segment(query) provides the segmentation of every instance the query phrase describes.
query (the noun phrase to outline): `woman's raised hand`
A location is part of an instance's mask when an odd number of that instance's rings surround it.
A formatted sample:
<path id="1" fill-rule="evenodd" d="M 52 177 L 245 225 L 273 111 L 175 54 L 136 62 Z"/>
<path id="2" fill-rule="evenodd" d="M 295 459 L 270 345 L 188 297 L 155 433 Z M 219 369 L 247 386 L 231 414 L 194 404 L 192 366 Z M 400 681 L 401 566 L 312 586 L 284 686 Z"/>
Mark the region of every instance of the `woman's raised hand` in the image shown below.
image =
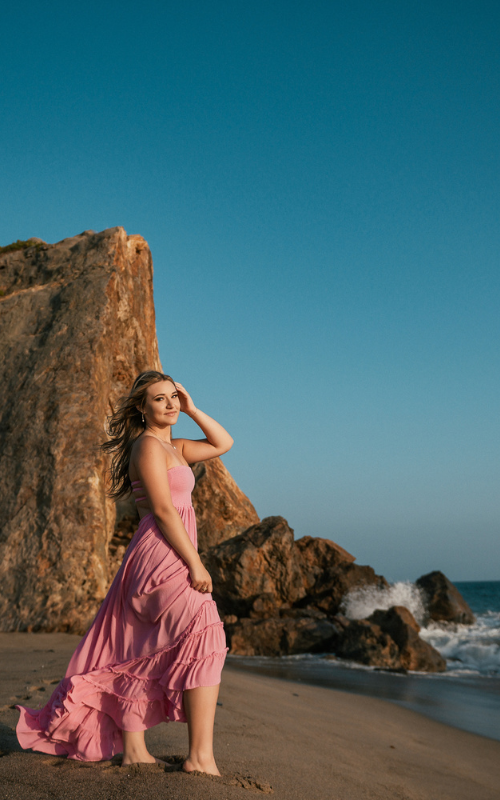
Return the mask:
<path id="1" fill-rule="evenodd" d="M 176 389 L 177 389 L 180 402 L 180 410 L 185 413 L 189 415 L 194 415 L 197 411 L 197 409 L 193 402 L 191 397 L 185 388 L 179 382 L 175 382 Z"/>
<path id="2" fill-rule="evenodd" d="M 190 567 L 189 570 L 192 588 L 203 593 L 212 593 L 212 580 L 209 573 L 200 561 Z"/>

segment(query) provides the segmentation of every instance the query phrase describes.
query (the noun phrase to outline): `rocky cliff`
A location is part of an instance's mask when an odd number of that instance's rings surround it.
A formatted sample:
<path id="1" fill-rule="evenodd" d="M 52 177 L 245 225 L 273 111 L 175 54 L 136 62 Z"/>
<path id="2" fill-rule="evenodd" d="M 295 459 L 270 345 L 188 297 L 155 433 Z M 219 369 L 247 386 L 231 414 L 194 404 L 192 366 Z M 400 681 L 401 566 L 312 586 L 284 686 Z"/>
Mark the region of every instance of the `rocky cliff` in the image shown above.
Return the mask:
<path id="1" fill-rule="evenodd" d="M 155 327 L 151 253 L 145 240 L 118 227 L 98 233 L 88 231 L 53 245 L 36 240 L 0 250 L 0 475 L 2 494 L 0 517 L 0 630 L 64 630 L 84 633 L 104 597 L 136 521 L 134 509 L 126 502 L 117 506 L 105 497 L 104 462 L 97 445 L 103 440 L 105 419 L 121 395 L 128 391 L 137 373 L 148 368 L 160 368 Z M 208 500 L 210 476 L 199 490 L 198 512 L 202 520 L 202 539 L 217 542 L 231 534 L 231 523 L 234 515 L 236 534 L 258 519 L 254 509 L 219 462 L 207 468 L 216 486 L 216 500 Z"/>

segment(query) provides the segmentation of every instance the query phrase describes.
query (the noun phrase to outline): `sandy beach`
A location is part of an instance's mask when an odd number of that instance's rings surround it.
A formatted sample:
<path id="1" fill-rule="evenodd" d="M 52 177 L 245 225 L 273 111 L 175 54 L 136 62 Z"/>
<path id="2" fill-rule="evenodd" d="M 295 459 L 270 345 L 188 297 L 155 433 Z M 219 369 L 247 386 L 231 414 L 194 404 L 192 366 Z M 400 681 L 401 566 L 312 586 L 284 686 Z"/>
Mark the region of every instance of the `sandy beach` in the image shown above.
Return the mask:
<path id="1" fill-rule="evenodd" d="M 215 728 L 215 753 L 223 778 L 179 773 L 177 761 L 187 753 L 187 727 L 182 724 L 163 724 L 146 733 L 151 753 L 166 761 L 166 769 L 152 765 L 122 769 L 114 762 L 82 764 L 42 754 L 21 751 L 13 731 L 19 714 L 11 706 L 17 702 L 33 707 L 43 705 L 62 674 L 80 638 L 66 634 L 13 634 L 0 634 L 1 677 L 0 714 L 0 800 L 81 800 L 150 799 L 231 800 L 264 793 L 285 800 L 490 800 L 497 798 L 500 781 L 500 743 L 443 725 L 382 700 L 246 673 L 228 667 L 224 669 Z"/>

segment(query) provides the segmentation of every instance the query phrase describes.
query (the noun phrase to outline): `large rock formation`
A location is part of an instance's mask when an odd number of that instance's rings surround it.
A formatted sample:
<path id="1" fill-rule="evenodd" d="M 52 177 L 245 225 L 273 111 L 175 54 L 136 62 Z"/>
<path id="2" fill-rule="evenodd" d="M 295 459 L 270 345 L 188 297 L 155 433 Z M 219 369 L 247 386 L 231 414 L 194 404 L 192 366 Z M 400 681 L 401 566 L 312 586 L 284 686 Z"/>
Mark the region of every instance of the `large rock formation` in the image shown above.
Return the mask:
<path id="1" fill-rule="evenodd" d="M 103 459 L 96 447 L 103 438 L 103 422 L 120 395 L 126 393 L 136 373 L 147 367 L 159 367 L 154 315 L 151 254 L 146 242 L 139 236 L 128 236 L 121 227 L 99 233 L 87 232 L 54 245 L 38 244 L 0 257 L 0 284 L 4 294 L 0 300 L 0 364 L 1 384 L 0 471 L 3 498 L 0 515 L 0 576 L 3 588 L 0 604 L 1 630 L 63 630 L 84 631 L 103 598 L 109 583 L 107 556 L 115 520 L 114 504 L 105 498 Z"/>
<path id="2" fill-rule="evenodd" d="M 372 568 L 353 564 L 354 557 L 330 540 L 307 536 L 294 542 L 293 530 L 282 516 L 264 518 L 260 523 L 210 549 L 205 556 L 214 581 L 214 595 L 223 613 L 239 617 L 270 618 L 283 613 L 283 609 L 294 607 L 315 618 L 317 611 L 333 616 L 339 611 L 344 595 L 353 588 L 369 585 L 384 589 L 388 585 L 384 578 L 375 574 Z"/>
<path id="3" fill-rule="evenodd" d="M 104 439 L 104 422 L 120 396 L 127 393 L 135 376 L 144 369 L 160 367 L 155 328 L 151 253 L 142 236 L 128 236 L 121 227 L 98 233 L 88 231 L 50 246 L 36 239 L 0 251 L 0 479 L 3 487 L 0 515 L 0 630 L 65 630 L 84 633 L 105 595 L 111 577 L 120 562 L 136 521 L 135 510 L 127 500 L 116 505 L 105 497 L 104 462 L 97 445 Z M 242 497 L 221 464 L 212 464 L 208 469 L 215 481 L 217 498 L 208 511 L 204 506 L 211 477 L 207 478 L 197 507 L 202 520 L 202 538 L 219 540 L 232 534 L 231 521 L 234 515 L 236 533 L 258 519 L 250 502 Z M 223 523 L 210 517 L 224 507 Z"/>
<path id="4" fill-rule="evenodd" d="M 224 617 L 231 655 L 268 656 L 289 655 L 307 652 L 335 653 L 338 657 L 368 665 L 394 670 L 441 671 L 445 669 L 445 661 L 434 648 L 419 637 L 419 626 L 406 608 L 394 607 L 386 611 L 376 611 L 366 620 L 348 620 L 340 612 L 344 596 L 353 589 L 362 587 L 387 588 L 389 584 L 369 567 L 353 564 L 355 558 L 333 541 L 307 536 L 294 542 L 293 532 L 282 517 L 268 517 L 240 534 L 213 547 L 206 554 L 207 565 L 214 581 L 214 596 Z"/>

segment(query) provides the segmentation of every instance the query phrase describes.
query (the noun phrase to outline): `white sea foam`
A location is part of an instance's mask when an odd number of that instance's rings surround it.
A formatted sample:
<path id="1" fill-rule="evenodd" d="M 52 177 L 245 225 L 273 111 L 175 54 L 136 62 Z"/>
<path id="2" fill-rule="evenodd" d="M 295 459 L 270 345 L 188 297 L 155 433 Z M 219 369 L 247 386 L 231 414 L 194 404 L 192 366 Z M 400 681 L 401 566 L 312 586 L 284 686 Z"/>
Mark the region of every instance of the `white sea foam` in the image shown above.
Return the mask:
<path id="1" fill-rule="evenodd" d="M 472 673 L 493 676 L 500 676 L 500 613 L 491 611 L 479 616 L 473 625 L 443 624 L 431 623 L 420 632 L 421 637 L 438 650 L 447 661 L 448 670 L 456 674 Z"/>
<path id="2" fill-rule="evenodd" d="M 394 583 L 387 588 L 381 589 L 371 586 L 359 588 L 351 591 L 344 600 L 342 608 L 344 615 L 350 619 L 364 619 L 368 617 L 377 609 L 386 610 L 394 606 L 403 606 L 410 611 L 418 623 L 422 624 L 425 614 L 422 595 L 418 587 L 413 583 L 407 581 Z"/>

